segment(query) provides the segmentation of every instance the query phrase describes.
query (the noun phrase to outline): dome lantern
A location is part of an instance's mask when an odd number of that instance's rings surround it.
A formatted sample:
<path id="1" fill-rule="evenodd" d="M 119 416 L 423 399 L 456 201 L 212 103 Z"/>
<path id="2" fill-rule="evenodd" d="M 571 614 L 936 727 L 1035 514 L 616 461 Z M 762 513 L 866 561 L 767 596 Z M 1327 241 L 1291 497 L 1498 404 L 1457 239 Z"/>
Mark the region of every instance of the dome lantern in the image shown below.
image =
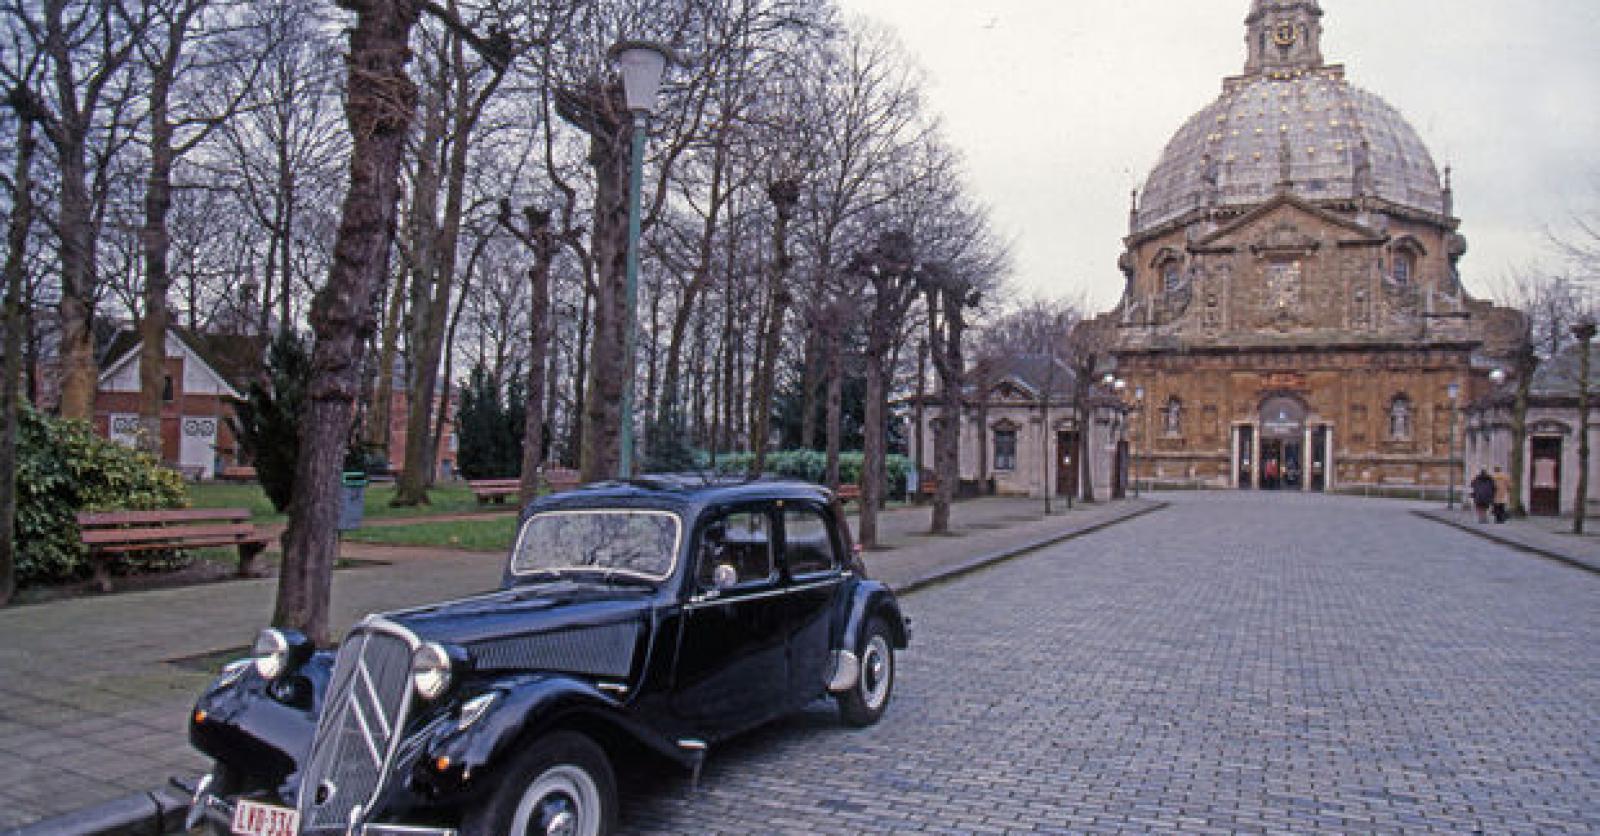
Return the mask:
<path id="1" fill-rule="evenodd" d="M 1255 0 L 1246 21 L 1247 58 L 1244 75 L 1263 74 L 1285 76 L 1322 67 L 1324 63 L 1320 47 L 1322 9 L 1316 0 Z"/>

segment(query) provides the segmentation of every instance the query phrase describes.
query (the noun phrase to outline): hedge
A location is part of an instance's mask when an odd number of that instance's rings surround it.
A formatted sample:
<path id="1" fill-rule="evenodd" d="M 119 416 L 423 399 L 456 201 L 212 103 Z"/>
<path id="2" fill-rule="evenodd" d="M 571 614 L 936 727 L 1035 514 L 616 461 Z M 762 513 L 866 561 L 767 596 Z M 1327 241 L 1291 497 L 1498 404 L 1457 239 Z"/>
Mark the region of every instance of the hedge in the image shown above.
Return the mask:
<path id="1" fill-rule="evenodd" d="M 87 550 L 81 542 L 75 515 L 81 511 L 144 510 L 184 507 L 189 499 L 181 474 L 162 466 L 155 457 L 96 436 L 86 422 L 52 419 L 24 404 L 19 415 L 16 542 L 18 547 L 16 574 L 19 585 L 69 581 L 89 575 Z"/>

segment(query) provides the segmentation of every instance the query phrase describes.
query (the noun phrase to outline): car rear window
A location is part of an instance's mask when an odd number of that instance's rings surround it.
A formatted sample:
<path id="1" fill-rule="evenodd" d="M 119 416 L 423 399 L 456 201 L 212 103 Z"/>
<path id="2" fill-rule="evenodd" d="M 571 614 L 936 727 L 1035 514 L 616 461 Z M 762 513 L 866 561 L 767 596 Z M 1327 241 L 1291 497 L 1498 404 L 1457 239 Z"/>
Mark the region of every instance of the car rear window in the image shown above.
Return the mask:
<path id="1" fill-rule="evenodd" d="M 598 509 L 544 512 L 530 517 L 519 534 L 511 560 L 511 572 L 519 575 L 547 571 L 581 571 L 609 570 L 656 580 L 664 579 L 671 573 L 677 555 L 681 524 L 677 515 L 664 511 L 637 509 Z"/>

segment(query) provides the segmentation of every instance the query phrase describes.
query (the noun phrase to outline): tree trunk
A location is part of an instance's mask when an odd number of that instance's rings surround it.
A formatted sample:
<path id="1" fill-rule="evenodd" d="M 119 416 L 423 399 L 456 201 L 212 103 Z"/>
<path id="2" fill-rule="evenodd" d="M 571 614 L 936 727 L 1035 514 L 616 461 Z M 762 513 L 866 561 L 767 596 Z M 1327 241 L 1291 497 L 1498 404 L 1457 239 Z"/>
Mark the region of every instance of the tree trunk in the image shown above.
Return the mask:
<path id="1" fill-rule="evenodd" d="M 615 478 L 619 467 L 624 376 L 636 373 L 625 355 L 625 338 L 629 307 L 626 292 L 628 150 L 631 143 L 625 130 L 611 138 L 596 136 L 592 141 L 592 159 L 597 182 L 592 248 L 597 266 L 597 288 L 593 317 L 580 452 L 580 476 L 585 483 Z"/>
<path id="2" fill-rule="evenodd" d="M 15 535 L 17 504 L 16 484 L 19 411 L 24 319 L 22 312 L 23 286 L 26 274 L 25 251 L 34 210 L 31 192 L 31 165 L 35 149 L 34 126 L 31 119 L 25 116 L 19 121 L 13 179 L 12 208 L 7 230 L 7 254 L 1 279 L 4 284 L 3 330 L 4 334 L 3 355 L 0 359 L 0 424 L 0 606 L 7 605 L 15 591 L 17 539 Z"/>
<path id="3" fill-rule="evenodd" d="M 965 328 L 961 292 L 942 289 L 926 292 L 930 336 L 929 347 L 940 389 L 940 412 L 935 424 L 934 445 L 936 484 L 929 531 L 938 534 L 949 533 L 951 511 L 956 485 L 959 479 L 959 437 L 961 422 L 961 390 L 964 367 L 962 344 Z"/>
<path id="4" fill-rule="evenodd" d="M 380 0 L 340 0 L 340 5 L 358 14 L 351 34 L 345 109 L 353 140 L 349 188 L 343 205 L 328 282 L 315 297 L 310 321 L 316 337 L 293 501 L 290 510 L 273 624 L 301 630 L 319 644 L 328 644 L 331 573 L 336 555 L 339 477 L 360 383 L 361 356 L 366 340 L 376 328 L 372 294 L 386 268 L 399 192 L 399 176 L 406 136 L 416 103 L 416 88 L 404 69 L 410 55 L 408 41 L 420 11 L 415 3 Z"/>
<path id="5" fill-rule="evenodd" d="M 1589 438 L 1591 351 L 1590 343 L 1594 336 L 1594 323 L 1592 319 L 1581 321 L 1573 331 L 1580 341 L 1577 419 L 1578 446 L 1577 482 L 1574 503 L 1574 516 L 1573 533 L 1583 535 L 1587 507 L 1589 480 L 1589 468 L 1591 451 Z"/>
<path id="6" fill-rule="evenodd" d="M 395 463 L 390 460 L 389 451 L 391 436 L 391 412 L 394 389 L 394 371 L 406 291 L 404 272 L 391 277 L 390 297 L 384 324 L 377 373 L 376 393 L 367 415 L 368 419 L 366 446 L 373 451 L 381 451 L 388 465 L 392 470 Z"/>
<path id="7" fill-rule="evenodd" d="M 139 361 L 140 400 L 140 427 L 139 448 L 161 459 L 164 455 L 162 420 L 165 371 L 165 337 L 169 322 L 168 293 L 170 282 L 169 264 L 170 238 L 167 221 L 171 206 L 172 174 L 174 162 L 172 125 L 169 120 L 169 96 L 172 84 L 172 67 L 177 59 L 175 44 L 169 58 L 155 68 L 150 89 L 150 156 L 144 201 L 145 219 L 141 237 L 145 269 L 143 298 L 144 314 L 139 326 L 141 345 Z"/>
<path id="8" fill-rule="evenodd" d="M 825 355 L 824 378 L 826 387 L 825 408 L 825 481 L 830 488 L 837 490 L 840 484 L 840 459 L 842 443 L 842 420 L 844 375 L 842 335 L 832 326 L 820 336 L 824 343 L 822 349 Z"/>
<path id="9" fill-rule="evenodd" d="M 888 329 L 881 321 L 870 325 L 865 365 L 865 396 L 863 430 L 863 456 L 860 486 L 860 510 L 858 540 L 864 547 L 877 546 L 877 515 L 882 502 L 885 477 L 883 462 L 887 382 L 887 371 L 885 360 L 889 347 Z"/>
<path id="10" fill-rule="evenodd" d="M 788 227 L 799 198 L 799 182 L 792 180 L 780 180 L 768 185 L 768 195 L 774 206 L 775 216 L 772 241 L 773 251 L 772 277 L 767 309 L 763 315 L 765 329 L 762 335 L 762 347 L 756 374 L 754 404 L 752 410 L 752 445 L 754 454 L 749 475 L 758 476 L 764 469 L 772 408 L 784 321 L 791 296 L 788 288 L 789 272 L 792 262 L 787 247 Z"/>
<path id="11" fill-rule="evenodd" d="M 546 370 L 550 354 L 550 294 L 551 274 L 557 243 L 550 227 L 551 213 L 525 206 L 526 231 L 518 229 L 512 221 L 509 201 L 501 200 L 499 222 L 533 252 L 534 260 L 528 271 L 530 290 L 530 332 L 524 431 L 519 497 L 524 504 L 536 497 L 544 461 L 544 438 L 548 417 L 546 413 Z"/>
<path id="12" fill-rule="evenodd" d="M 1514 517 L 1526 517 L 1527 513 L 1523 501 L 1523 494 L 1525 482 L 1527 435 L 1527 414 L 1532 377 L 1537 366 L 1537 358 L 1530 345 L 1525 345 L 1519 349 L 1517 374 L 1518 378 L 1511 419 L 1512 448 L 1510 452 L 1511 492 L 1508 513 Z"/>

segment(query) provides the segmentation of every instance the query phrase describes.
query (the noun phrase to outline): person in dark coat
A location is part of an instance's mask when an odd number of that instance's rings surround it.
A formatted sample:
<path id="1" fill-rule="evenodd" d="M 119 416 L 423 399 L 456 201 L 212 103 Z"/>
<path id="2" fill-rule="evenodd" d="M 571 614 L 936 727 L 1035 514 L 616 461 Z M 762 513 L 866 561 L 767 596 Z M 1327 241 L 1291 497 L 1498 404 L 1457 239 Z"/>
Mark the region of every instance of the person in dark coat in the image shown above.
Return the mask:
<path id="1" fill-rule="evenodd" d="M 1486 470 L 1481 469 L 1479 473 L 1470 483 L 1472 499 L 1480 523 L 1488 523 L 1488 510 L 1495 497 L 1495 482 Z"/>

